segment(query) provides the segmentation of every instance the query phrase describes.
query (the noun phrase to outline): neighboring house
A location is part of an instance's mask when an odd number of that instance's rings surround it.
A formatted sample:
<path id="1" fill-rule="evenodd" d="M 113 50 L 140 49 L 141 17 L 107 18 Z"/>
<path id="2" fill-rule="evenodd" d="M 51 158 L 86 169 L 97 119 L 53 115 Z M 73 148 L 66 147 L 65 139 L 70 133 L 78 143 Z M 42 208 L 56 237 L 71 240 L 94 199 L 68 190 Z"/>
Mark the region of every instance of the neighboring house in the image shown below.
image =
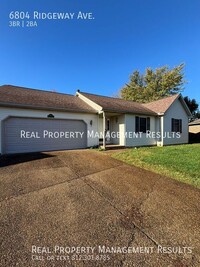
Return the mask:
<path id="1" fill-rule="evenodd" d="M 0 154 L 33 152 L 84 148 L 98 146 L 101 141 L 104 148 L 109 144 L 114 144 L 129 147 L 152 145 L 164 146 L 162 145 L 188 143 L 188 118 L 191 114 L 181 95 L 179 94 L 146 104 L 137 103 L 132 101 L 128 101 L 117 98 L 108 97 L 90 94 L 77 91 L 76 96 L 53 92 L 31 89 L 8 85 L 0 86 L 0 148 Z"/>
<path id="2" fill-rule="evenodd" d="M 200 119 L 197 119 L 189 123 L 189 142 L 192 143 L 200 143 Z"/>
<path id="3" fill-rule="evenodd" d="M 189 123 L 189 132 L 192 133 L 196 134 L 200 133 L 200 119 L 197 119 Z"/>

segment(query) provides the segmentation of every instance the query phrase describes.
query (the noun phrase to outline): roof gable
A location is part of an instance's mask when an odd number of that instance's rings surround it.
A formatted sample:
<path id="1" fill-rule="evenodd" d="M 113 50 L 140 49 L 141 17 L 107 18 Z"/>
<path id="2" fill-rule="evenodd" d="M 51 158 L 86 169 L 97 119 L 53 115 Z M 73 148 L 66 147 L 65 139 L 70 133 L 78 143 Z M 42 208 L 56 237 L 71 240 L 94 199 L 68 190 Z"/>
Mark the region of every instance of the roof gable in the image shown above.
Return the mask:
<path id="1" fill-rule="evenodd" d="M 161 99 L 148 103 L 143 104 L 143 106 L 144 106 L 157 113 L 165 113 L 176 99 L 179 97 L 179 94 L 175 94 L 175 95 L 163 98 L 164 99 Z"/>
<path id="2" fill-rule="evenodd" d="M 148 103 L 143 104 L 143 106 L 144 106 L 155 112 L 159 114 L 163 114 L 166 113 L 166 112 L 176 100 L 180 100 L 180 101 L 188 116 L 191 116 L 191 112 L 190 111 L 181 94 L 177 94 L 161 99 Z"/>

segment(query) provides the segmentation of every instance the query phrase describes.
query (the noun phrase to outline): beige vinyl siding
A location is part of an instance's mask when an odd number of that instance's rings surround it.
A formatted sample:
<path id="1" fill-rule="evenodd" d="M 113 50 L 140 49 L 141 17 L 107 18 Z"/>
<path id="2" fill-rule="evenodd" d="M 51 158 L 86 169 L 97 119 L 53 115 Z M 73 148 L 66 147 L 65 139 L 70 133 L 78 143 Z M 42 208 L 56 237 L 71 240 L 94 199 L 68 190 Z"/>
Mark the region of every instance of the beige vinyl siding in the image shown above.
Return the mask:
<path id="1" fill-rule="evenodd" d="M 189 125 L 189 132 L 192 133 L 200 133 L 200 125 Z"/>

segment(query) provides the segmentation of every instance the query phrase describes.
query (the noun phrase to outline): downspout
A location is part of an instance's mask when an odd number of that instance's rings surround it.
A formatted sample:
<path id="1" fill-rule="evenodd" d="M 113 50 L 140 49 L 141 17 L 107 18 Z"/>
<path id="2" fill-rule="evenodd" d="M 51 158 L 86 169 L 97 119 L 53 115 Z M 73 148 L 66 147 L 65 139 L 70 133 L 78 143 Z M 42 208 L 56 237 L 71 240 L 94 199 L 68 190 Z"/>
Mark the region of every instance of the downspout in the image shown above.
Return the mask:
<path id="1" fill-rule="evenodd" d="M 103 110 L 103 149 L 106 149 L 106 141 L 105 137 L 106 133 L 106 120 L 105 113 Z"/>
<path id="2" fill-rule="evenodd" d="M 164 138 L 163 139 L 164 135 L 164 113 L 158 113 L 159 125 L 158 129 L 160 132 L 160 139 L 159 143 L 157 140 L 157 145 L 162 146 L 163 146 Z"/>
<path id="3" fill-rule="evenodd" d="M 165 145 L 164 144 L 164 116 L 161 116 L 161 146 Z"/>

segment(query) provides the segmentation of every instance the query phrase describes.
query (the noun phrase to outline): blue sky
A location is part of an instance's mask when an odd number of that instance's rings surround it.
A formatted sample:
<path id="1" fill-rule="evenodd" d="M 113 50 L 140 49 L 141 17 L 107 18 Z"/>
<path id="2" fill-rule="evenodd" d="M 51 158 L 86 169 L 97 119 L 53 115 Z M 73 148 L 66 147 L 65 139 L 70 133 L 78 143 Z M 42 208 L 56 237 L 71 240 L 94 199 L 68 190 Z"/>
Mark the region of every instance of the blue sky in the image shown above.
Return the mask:
<path id="1" fill-rule="evenodd" d="M 129 79 L 130 74 L 137 69 L 144 73 L 146 67 L 159 67 L 165 65 L 172 67 L 181 63 L 185 63 L 185 78 L 188 82 L 185 87 L 183 94 L 196 99 L 200 105 L 200 0 L 194 0 L 108 0 L 58 0 L 54 1 L 38 0 L 1 0 L 0 17 L 0 30 L 1 34 L 0 51 L 0 84 L 10 84 L 74 94 L 77 89 L 88 92 L 111 96 L 116 95 L 119 90 Z M 68 20 L 64 21 L 52 20 L 37 21 L 38 26 L 33 28 L 9 27 L 9 12 L 16 11 L 27 11 L 32 15 L 33 11 L 46 12 L 71 12 L 77 14 L 78 11 L 85 12 L 93 12 L 94 20 Z"/>

